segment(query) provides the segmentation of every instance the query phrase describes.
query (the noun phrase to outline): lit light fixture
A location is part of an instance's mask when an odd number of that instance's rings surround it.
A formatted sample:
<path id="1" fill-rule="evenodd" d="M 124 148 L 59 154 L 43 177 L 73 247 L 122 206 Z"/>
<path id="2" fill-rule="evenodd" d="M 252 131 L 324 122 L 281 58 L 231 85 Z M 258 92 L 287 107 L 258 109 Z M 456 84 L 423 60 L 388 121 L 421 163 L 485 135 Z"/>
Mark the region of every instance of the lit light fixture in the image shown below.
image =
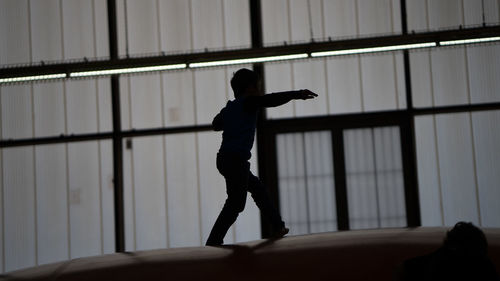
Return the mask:
<path id="1" fill-rule="evenodd" d="M 334 56 L 343 55 L 360 54 L 377 52 L 394 51 L 401 50 L 421 48 L 435 47 L 437 43 L 431 42 L 427 43 L 409 44 L 377 47 L 363 48 L 355 49 L 339 50 L 331 51 L 315 52 L 311 53 L 312 58 L 313 57 Z"/>
<path id="2" fill-rule="evenodd" d="M 183 69 L 188 66 L 185 64 L 174 64 L 172 65 L 168 65 L 150 66 L 146 67 L 124 68 L 117 69 L 101 70 L 94 71 L 74 72 L 70 73 L 70 77 L 74 78 L 75 77 L 103 76 L 104 75 L 124 74 L 135 73 L 147 72 L 160 71 L 168 70 Z"/>
<path id="3" fill-rule="evenodd" d="M 467 39 L 459 40 L 454 40 L 444 41 L 440 41 L 439 44 L 443 46 L 451 45 L 466 44 L 480 43 L 496 41 L 500 41 L 500 37 L 488 37 L 484 38 Z"/>
<path id="4" fill-rule="evenodd" d="M 0 78 L 0 84 L 5 83 L 25 82 L 29 81 L 42 80 L 56 79 L 65 78 L 67 77 L 65 73 L 60 73 L 58 74 L 39 75 L 33 76 L 14 77 L 6 78 Z"/>
<path id="5" fill-rule="evenodd" d="M 257 63 L 277 61 L 290 60 L 299 59 L 308 57 L 308 53 L 300 53 L 302 54 L 297 54 L 278 56 L 273 56 L 253 58 L 243 59 L 224 60 L 218 61 L 191 63 L 189 65 L 190 68 L 210 67 L 219 66 L 223 66 L 241 64 Z"/>

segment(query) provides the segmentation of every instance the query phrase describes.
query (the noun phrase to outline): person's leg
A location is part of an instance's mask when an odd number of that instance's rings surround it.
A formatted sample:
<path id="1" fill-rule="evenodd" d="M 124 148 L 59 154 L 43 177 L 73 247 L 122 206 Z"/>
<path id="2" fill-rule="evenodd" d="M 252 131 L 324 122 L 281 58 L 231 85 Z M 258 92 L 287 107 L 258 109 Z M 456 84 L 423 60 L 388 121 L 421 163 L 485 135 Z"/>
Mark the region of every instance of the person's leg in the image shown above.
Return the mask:
<path id="1" fill-rule="evenodd" d="M 218 168 L 224 176 L 226 181 L 226 190 L 228 197 L 215 223 L 207 240 L 206 245 L 209 246 L 219 245 L 223 244 L 223 240 L 228 230 L 237 218 L 240 212 L 242 212 L 245 206 L 248 181 L 249 166 L 245 165 L 246 161 L 242 163 L 242 161 L 234 161 L 234 159 L 218 159 Z"/>
<path id="2" fill-rule="evenodd" d="M 268 220 L 271 224 L 275 232 L 279 231 L 285 227 L 285 224 L 282 219 L 278 211 L 273 204 L 264 185 L 259 178 L 255 176 L 250 172 L 248 182 L 248 190 L 251 194 L 256 204 L 262 213 L 264 218 Z"/>

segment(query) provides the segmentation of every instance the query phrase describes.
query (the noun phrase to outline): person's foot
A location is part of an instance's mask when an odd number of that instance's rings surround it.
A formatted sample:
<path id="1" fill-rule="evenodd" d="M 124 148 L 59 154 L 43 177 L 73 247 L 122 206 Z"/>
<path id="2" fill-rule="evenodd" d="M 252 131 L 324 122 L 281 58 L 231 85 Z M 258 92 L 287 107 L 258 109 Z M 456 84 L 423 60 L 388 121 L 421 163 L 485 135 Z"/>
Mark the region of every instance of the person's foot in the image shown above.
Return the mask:
<path id="1" fill-rule="evenodd" d="M 278 230 L 274 233 L 273 238 L 278 239 L 283 237 L 287 234 L 289 233 L 289 229 L 286 227 L 284 226 Z"/>

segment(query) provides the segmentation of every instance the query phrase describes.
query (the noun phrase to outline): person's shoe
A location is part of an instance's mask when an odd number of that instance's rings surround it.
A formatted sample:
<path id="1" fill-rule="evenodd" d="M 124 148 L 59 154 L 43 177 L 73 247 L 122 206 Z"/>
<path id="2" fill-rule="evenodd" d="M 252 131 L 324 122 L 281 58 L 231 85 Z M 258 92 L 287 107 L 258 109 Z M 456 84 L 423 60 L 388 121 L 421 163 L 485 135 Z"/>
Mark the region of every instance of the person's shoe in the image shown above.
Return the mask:
<path id="1" fill-rule="evenodd" d="M 273 238 L 278 239 L 283 237 L 287 234 L 289 233 L 289 229 L 288 228 L 283 226 L 283 227 L 274 233 Z"/>

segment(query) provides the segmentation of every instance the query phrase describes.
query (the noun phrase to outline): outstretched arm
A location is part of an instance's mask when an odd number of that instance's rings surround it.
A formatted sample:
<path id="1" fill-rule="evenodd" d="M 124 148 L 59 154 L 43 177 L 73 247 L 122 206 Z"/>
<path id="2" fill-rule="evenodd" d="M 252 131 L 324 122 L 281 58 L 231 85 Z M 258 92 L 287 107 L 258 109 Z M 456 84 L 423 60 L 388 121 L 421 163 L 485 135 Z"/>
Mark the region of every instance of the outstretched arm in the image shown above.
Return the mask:
<path id="1" fill-rule="evenodd" d="M 311 99 L 318 96 L 309 90 L 305 89 L 306 90 L 291 91 L 281 92 L 263 95 L 264 96 L 251 96 L 247 98 L 247 106 L 252 108 L 269 107 L 276 107 L 287 103 L 292 100 L 300 99 L 304 100 Z"/>

